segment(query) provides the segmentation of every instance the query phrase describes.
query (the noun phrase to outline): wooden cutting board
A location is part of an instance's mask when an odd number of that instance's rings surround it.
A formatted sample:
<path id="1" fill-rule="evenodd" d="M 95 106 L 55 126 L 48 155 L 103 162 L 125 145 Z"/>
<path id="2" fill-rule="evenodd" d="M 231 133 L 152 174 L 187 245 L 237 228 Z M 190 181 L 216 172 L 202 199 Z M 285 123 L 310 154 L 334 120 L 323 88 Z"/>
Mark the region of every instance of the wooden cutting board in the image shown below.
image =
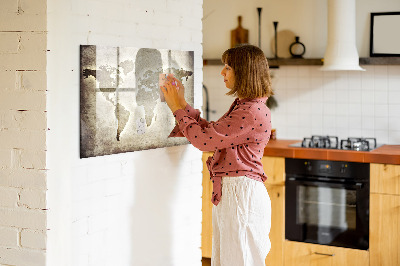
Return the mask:
<path id="1" fill-rule="evenodd" d="M 240 16 L 238 16 L 238 27 L 235 29 L 231 31 L 231 48 L 235 47 L 239 44 L 249 43 L 248 42 L 249 31 L 241 26 L 242 17 Z"/>

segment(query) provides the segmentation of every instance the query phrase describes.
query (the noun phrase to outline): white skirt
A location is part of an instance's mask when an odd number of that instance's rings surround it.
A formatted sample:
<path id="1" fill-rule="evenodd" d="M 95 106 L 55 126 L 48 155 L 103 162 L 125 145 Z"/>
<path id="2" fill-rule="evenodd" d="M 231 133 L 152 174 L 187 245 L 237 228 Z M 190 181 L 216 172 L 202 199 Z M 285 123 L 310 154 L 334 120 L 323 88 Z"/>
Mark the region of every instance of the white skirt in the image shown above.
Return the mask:
<path id="1" fill-rule="evenodd" d="M 222 177 L 222 195 L 221 200 L 217 206 L 213 205 L 212 216 L 213 229 L 212 246 L 212 266 L 260 266 L 265 265 L 265 259 L 271 247 L 269 235 L 271 224 L 271 202 L 267 191 L 263 183 L 244 176 L 238 177 Z"/>

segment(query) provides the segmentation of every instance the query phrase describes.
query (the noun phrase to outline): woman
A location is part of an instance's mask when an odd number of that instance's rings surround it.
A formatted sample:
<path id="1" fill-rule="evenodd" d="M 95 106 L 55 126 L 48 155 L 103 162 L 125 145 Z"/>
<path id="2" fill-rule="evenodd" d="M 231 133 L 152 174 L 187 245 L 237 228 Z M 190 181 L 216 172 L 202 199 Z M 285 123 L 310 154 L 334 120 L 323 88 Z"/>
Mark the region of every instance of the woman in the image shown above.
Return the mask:
<path id="1" fill-rule="evenodd" d="M 225 65 L 221 72 L 226 86 L 229 90 L 228 95 L 232 95 L 237 97 L 228 111 L 217 122 L 209 122 L 204 119 L 200 118 L 200 111 L 192 108 L 184 99 L 184 88 L 180 82 L 170 76 L 165 86 L 161 88 L 167 103 L 178 123 L 169 137 L 184 136 L 197 148 L 203 151 L 214 151 L 214 155 L 208 159 L 207 164 L 213 184 L 213 190 L 212 201 L 214 205 L 212 217 L 213 223 L 213 238 L 212 265 L 234 266 L 238 265 L 265 265 L 265 259 L 270 249 L 269 235 L 271 219 L 271 203 L 266 189 L 263 183 L 266 179 L 261 162 L 264 149 L 269 140 L 271 127 L 270 111 L 266 105 L 266 100 L 272 93 L 268 64 L 266 58 L 260 49 L 251 45 L 244 45 L 226 50 L 222 56 L 222 61 Z"/>

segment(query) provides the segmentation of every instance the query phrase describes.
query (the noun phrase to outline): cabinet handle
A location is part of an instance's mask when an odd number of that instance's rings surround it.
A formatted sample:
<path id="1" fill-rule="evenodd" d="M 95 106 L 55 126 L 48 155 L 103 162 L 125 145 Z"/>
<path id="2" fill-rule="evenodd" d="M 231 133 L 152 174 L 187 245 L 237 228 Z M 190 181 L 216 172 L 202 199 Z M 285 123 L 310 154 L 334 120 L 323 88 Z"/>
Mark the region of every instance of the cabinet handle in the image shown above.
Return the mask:
<path id="1" fill-rule="evenodd" d="M 314 254 L 318 255 L 331 256 L 332 256 L 332 257 L 336 255 L 334 254 L 330 254 L 324 253 L 314 252 Z"/>

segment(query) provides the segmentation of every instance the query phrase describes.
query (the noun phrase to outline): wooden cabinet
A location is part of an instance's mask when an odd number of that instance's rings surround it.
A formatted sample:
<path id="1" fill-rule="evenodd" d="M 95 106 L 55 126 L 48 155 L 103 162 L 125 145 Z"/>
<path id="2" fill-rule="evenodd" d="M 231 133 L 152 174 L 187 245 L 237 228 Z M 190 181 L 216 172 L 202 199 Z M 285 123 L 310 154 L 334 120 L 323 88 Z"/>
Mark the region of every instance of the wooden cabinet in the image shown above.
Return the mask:
<path id="1" fill-rule="evenodd" d="M 400 165 L 380 164 L 376 164 L 370 163 L 370 189 L 371 193 L 378 193 L 396 195 L 400 195 Z"/>
<path id="2" fill-rule="evenodd" d="M 265 183 L 271 202 L 271 230 L 269 235 L 271 243 L 271 249 L 266 259 L 266 266 L 270 266 L 283 265 L 284 236 L 285 232 L 285 224 L 284 220 L 285 216 L 285 186 L 284 188 L 285 180 L 285 158 L 279 157 L 270 157 L 265 156 L 262 159 L 263 168 L 268 178 Z"/>
<path id="3" fill-rule="evenodd" d="M 206 152 L 202 154 L 203 168 L 203 179 L 202 184 L 203 188 L 202 197 L 202 228 L 201 241 L 202 257 L 211 258 L 212 250 L 212 207 L 213 205 L 211 201 L 212 191 L 212 183 L 210 180 L 210 175 L 206 163 L 208 157 L 214 154 L 210 152 Z"/>
<path id="4" fill-rule="evenodd" d="M 284 182 L 285 178 L 284 171 L 284 165 L 285 159 L 281 157 L 263 157 L 262 161 L 264 168 L 264 170 L 268 178 L 265 184 L 266 187 L 271 200 L 272 210 L 272 216 L 270 238 L 272 246 L 270 251 L 266 259 L 266 265 L 269 266 L 283 265 L 283 261 L 284 225 Z M 212 189 L 212 184 L 210 181 L 210 176 L 206 164 L 208 157 L 213 155 L 210 151 L 203 153 L 203 182 L 202 205 L 202 257 L 210 258 L 212 254 L 212 205 L 211 201 Z"/>
<path id="5" fill-rule="evenodd" d="M 371 173 L 370 177 L 371 181 L 370 212 L 370 266 L 400 265 L 400 183 L 400 165 L 378 164 L 371 164 Z"/>
<path id="6" fill-rule="evenodd" d="M 285 255 L 284 266 L 347 266 L 364 266 L 369 265 L 369 255 L 368 251 L 345 248 L 312 244 L 289 241 L 285 241 L 284 246 L 285 246 L 284 251 Z"/>

